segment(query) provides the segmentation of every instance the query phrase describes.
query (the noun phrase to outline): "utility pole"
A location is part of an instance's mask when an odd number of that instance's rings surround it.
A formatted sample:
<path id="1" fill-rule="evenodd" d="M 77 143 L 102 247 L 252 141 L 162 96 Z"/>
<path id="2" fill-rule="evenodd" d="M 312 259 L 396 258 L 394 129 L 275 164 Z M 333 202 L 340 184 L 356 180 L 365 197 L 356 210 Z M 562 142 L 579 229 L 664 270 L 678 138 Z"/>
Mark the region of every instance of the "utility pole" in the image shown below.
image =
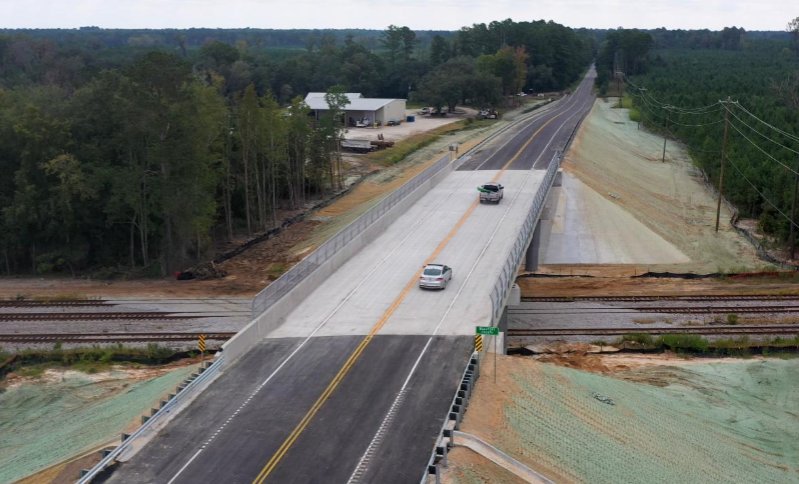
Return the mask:
<path id="1" fill-rule="evenodd" d="M 667 111 L 666 112 L 666 120 L 664 138 L 662 154 L 662 162 L 665 162 L 665 157 L 667 138 L 669 122 L 669 115 L 670 113 L 668 109 L 671 106 L 666 106 Z"/>
<path id="2" fill-rule="evenodd" d="M 725 106 L 725 119 L 722 151 L 721 155 L 718 196 L 715 231 L 718 232 L 719 228 L 720 213 L 720 209 L 723 193 L 724 162 L 726 154 L 726 149 L 728 133 L 729 117 L 729 108 L 726 103 L 730 102 L 730 97 L 728 97 L 726 102 L 725 101 L 721 101 Z"/>
<path id="3" fill-rule="evenodd" d="M 799 162 L 798 160 L 794 180 L 794 187 L 791 211 L 789 239 L 790 255 L 792 261 L 795 257 L 795 232 L 796 218 L 797 196 L 797 192 L 799 189 Z"/>
<path id="4" fill-rule="evenodd" d="M 641 108 L 639 112 L 639 117 L 637 129 L 640 130 L 640 127 L 643 120 L 644 111 L 643 108 L 643 101 L 641 104 Z M 644 99 L 643 98 L 646 94 L 646 88 L 641 87 L 643 88 L 639 88 L 639 89 L 641 96 L 642 101 Z"/>

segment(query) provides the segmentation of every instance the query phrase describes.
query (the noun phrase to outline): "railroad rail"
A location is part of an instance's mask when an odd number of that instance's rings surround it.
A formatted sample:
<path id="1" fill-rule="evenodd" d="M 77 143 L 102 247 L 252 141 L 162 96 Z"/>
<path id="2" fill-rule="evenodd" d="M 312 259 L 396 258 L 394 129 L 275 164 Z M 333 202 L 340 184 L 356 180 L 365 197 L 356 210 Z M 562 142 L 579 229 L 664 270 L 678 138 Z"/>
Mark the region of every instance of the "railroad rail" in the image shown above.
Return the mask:
<path id="1" fill-rule="evenodd" d="M 642 313 L 673 313 L 706 314 L 749 313 L 792 313 L 799 312 L 799 304 L 795 305 L 753 306 L 684 306 L 680 307 L 670 306 L 611 307 L 605 308 L 541 308 L 509 309 L 509 313 L 514 314 L 597 314 Z"/>
<path id="2" fill-rule="evenodd" d="M 525 302 L 559 302 L 596 301 L 625 301 L 636 302 L 670 300 L 697 301 L 763 301 L 786 300 L 795 300 L 799 301 L 799 295 L 780 295 L 756 294 L 742 295 L 723 294 L 719 295 L 649 295 L 627 296 L 575 296 L 551 297 L 547 296 L 535 297 L 522 297 L 521 300 Z"/>
<path id="3" fill-rule="evenodd" d="M 521 329 L 508 329 L 507 333 L 509 337 L 542 336 L 569 336 L 592 335 L 659 334 L 691 334 L 714 335 L 741 335 L 764 334 L 799 334 L 799 325 L 793 324 L 789 325 L 720 326 L 659 327 L 637 328 L 621 328 L 617 327 L 609 328 L 543 328 Z"/>
<path id="4" fill-rule="evenodd" d="M 0 342 L 11 343 L 43 343 L 66 342 L 97 343 L 138 342 L 157 342 L 190 341 L 195 340 L 204 333 L 206 340 L 213 340 L 222 341 L 230 339 L 236 332 L 184 333 L 171 333 L 161 332 L 159 333 L 51 333 L 29 334 L 0 334 Z"/>
<path id="5" fill-rule="evenodd" d="M 166 312 L 98 312 L 92 313 L 86 312 L 82 313 L 74 312 L 65 313 L 55 312 L 27 312 L 23 313 L 0 313 L 0 321 L 94 321 L 117 320 L 160 320 L 171 319 L 175 320 L 192 319 L 204 317 L 200 315 L 188 315 Z"/>
<path id="6" fill-rule="evenodd" d="M 78 300 L 72 301 L 50 300 L 0 300 L 0 308 L 5 307 L 89 307 L 112 306 L 116 304 L 107 301 L 97 300 Z"/>

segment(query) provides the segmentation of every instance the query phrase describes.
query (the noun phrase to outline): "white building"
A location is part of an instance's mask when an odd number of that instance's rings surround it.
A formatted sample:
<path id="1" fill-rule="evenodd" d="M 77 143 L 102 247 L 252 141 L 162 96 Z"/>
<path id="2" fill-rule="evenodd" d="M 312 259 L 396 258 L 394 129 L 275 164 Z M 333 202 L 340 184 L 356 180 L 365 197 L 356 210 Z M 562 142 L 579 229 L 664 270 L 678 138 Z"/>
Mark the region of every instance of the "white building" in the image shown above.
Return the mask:
<path id="1" fill-rule="evenodd" d="M 400 99 L 364 98 L 361 93 L 345 93 L 350 103 L 344 106 L 345 116 L 345 122 L 347 126 L 365 126 L 386 125 L 390 123 L 399 123 L 405 121 L 406 99 Z M 305 102 L 310 108 L 316 119 L 319 119 L 321 113 L 330 109 L 325 99 L 325 93 L 313 92 L 306 95 Z"/>

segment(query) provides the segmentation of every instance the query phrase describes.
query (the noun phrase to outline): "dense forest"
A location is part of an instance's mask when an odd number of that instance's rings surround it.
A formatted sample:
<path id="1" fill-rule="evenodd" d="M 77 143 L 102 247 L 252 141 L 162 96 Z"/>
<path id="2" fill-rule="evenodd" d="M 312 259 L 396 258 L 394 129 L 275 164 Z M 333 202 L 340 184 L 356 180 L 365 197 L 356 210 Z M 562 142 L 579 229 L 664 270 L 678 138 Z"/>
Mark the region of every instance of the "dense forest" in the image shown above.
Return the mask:
<path id="1" fill-rule="evenodd" d="M 659 32 L 621 31 L 609 35 L 602 45 L 598 59 L 602 67 L 604 84 L 599 85 L 601 91 L 613 91 L 615 79 L 620 78 L 634 102 L 633 114 L 644 124 L 686 144 L 693 159 L 717 187 L 724 157 L 723 193 L 738 209 L 741 216 L 757 218 L 762 229 L 782 241 L 789 241 L 794 218 L 792 211 L 795 202 L 794 181 L 799 175 L 799 32 L 770 36 L 750 35 L 742 29 L 729 28 L 710 36 L 672 36 Z"/>
<path id="2" fill-rule="evenodd" d="M 515 22 L 508 20 L 466 27 L 457 32 L 414 32 L 406 27 L 390 26 L 384 31 L 291 31 L 190 29 L 186 30 L 105 30 L 101 29 L 0 31 L 0 172 L 0 268 L 9 274 L 38 272 L 167 274 L 207 257 L 219 243 L 241 236 L 252 236 L 277 224 L 278 210 L 299 208 L 341 187 L 341 171 L 335 143 L 340 127 L 333 115 L 314 122 L 302 100 L 308 91 L 328 92 L 328 104 L 334 108 L 346 102 L 342 92 L 360 92 L 367 96 L 407 98 L 436 105 L 463 103 L 499 106 L 506 97 L 524 89 L 561 90 L 577 80 L 594 55 L 595 37 L 551 22 Z"/>

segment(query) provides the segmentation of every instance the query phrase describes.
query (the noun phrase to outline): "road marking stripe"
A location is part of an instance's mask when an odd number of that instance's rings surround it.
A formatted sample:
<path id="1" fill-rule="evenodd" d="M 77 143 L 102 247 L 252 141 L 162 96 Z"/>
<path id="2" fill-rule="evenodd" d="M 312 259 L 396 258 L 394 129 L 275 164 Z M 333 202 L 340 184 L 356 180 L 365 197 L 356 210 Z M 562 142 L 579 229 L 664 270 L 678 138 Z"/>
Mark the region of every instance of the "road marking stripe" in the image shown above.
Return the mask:
<path id="1" fill-rule="evenodd" d="M 418 269 L 397 297 L 355 349 L 336 375 L 303 418 L 270 459 L 252 483 L 261 484 L 277 465 L 296 440 L 347 374 L 378 331 L 382 328 L 415 286 L 420 276 L 422 269 Z M 425 261 L 425 265 L 432 262 L 439 255 L 452 239 L 477 207 L 479 202 L 474 200 L 461 218 Z"/>
<path id="2" fill-rule="evenodd" d="M 357 284 L 339 303 L 314 329 L 281 363 L 264 381 L 260 383 L 248 397 L 240 406 L 237 411 L 243 410 L 265 385 L 269 383 L 274 377 L 336 314 L 366 282 L 369 277 L 365 277 L 362 281 Z M 226 421 L 203 445 L 197 453 L 170 479 L 169 483 L 173 483 L 188 466 L 200 453 L 214 441 L 218 433 L 228 425 Z M 389 258 L 400 248 L 405 245 L 405 241 L 413 235 L 414 230 L 410 230 L 374 267 L 366 276 L 373 274 Z M 416 222 L 414 226 L 420 225 L 426 218 L 423 217 Z"/>
<path id="3" fill-rule="evenodd" d="M 294 443 L 348 373 L 375 335 L 387 322 L 417 283 L 421 273 L 420 268 L 408 282 L 397 297 L 366 336 L 361 341 L 316 401 L 265 465 L 254 480 L 252 484 L 262 484 L 276 467 Z M 474 200 L 460 219 L 425 261 L 425 265 L 432 262 L 450 242 L 472 214 L 479 204 L 479 200 Z M 491 181 L 496 181 L 523 152 L 541 131 L 563 113 L 554 116 L 542 125 L 505 165 L 499 171 Z"/>
<path id="4" fill-rule="evenodd" d="M 383 437 L 388 428 L 393 422 L 394 417 L 398 411 L 399 407 L 404 399 L 408 386 L 421 360 L 439 331 L 441 326 L 458 299 L 465 286 L 465 281 L 469 280 L 496 235 L 497 231 L 495 230 L 486 243 L 467 274 L 463 284 L 434 329 L 431 335 L 416 360 L 385 417 L 349 479 L 347 484 L 357 484 L 368 470 L 369 464 L 378 446 L 382 443 Z M 549 146 L 566 123 L 579 113 L 579 111 L 574 113 L 565 120 L 548 141 L 544 149 Z M 508 215 L 511 207 L 507 207 L 495 226 L 500 226 Z M 517 190 L 514 201 L 519 197 L 521 190 Z M 528 176 L 524 183 L 525 186 L 532 177 Z M 543 155 L 543 150 L 536 161 Z M 534 170 L 529 170 L 530 175 Z"/>

